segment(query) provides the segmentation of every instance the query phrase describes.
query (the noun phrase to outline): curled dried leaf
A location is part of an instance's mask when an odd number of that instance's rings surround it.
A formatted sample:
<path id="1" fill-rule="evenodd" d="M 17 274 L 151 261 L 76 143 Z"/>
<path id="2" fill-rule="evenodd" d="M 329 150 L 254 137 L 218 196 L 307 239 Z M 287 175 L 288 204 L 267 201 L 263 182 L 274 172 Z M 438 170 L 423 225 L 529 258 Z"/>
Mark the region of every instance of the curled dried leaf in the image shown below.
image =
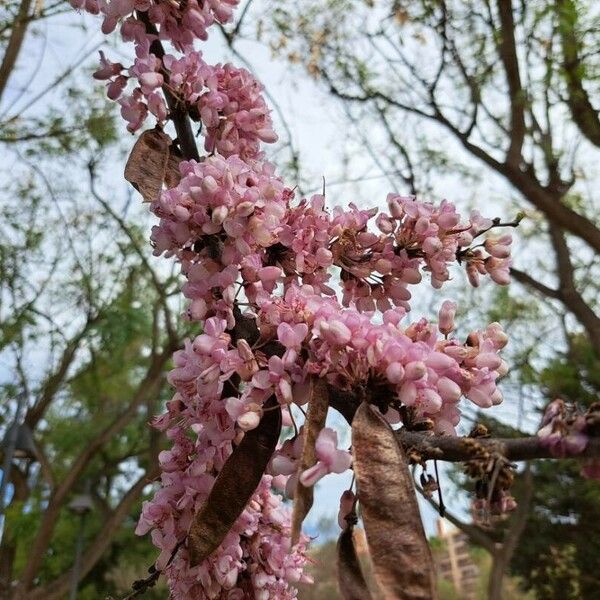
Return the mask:
<path id="1" fill-rule="evenodd" d="M 281 410 L 275 398 L 271 398 L 265 405 L 265 410 L 259 424 L 256 428 L 246 432 L 242 440 L 225 463 L 215 482 L 207 500 L 194 518 L 188 534 L 188 545 L 191 565 L 198 565 L 217 549 L 240 515 L 257 488 L 266 467 L 275 449 L 281 429 Z"/>
<path id="2" fill-rule="evenodd" d="M 152 202 L 157 199 L 166 176 L 172 139 L 160 129 L 156 128 L 151 130 L 144 131 L 139 137 L 133 147 L 126 164 L 124 176 L 142 196 L 144 201 Z"/>
<path id="3" fill-rule="evenodd" d="M 431 554 L 422 523 L 407 458 L 396 440 L 394 432 L 382 416 L 363 401 L 357 411 L 352 424 L 353 465 L 356 479 L 361 512 L 376 578 L 385 599 L 400 600 L 431 600 L 437 598 L 435 573 Z"/>
<path id="4" fill-rule="evenodd" d="M 357 554 L 353 536 L 354 530 L 353 526 L 348 525 L 339 536 L 337 546 L 337 571 L 339 591 L 343 600 L 371 600 L 372 596 L 366 583 Z"/>
<path id="5" fill-rule="evenodd" d="M 313 466 L 316 462 L 315 442 L 319 433 L 325 425 L 329 402 L 326 380 L 314 376 L 311 380 L 307 414 L 303 429 L 303 449 L 298 474 L 298 479 L 294 493 L 294 500 L 291 529 L 292 546 L 298 542 L 301 530 L 302 523 L 313 505 L 313 487 L 305 487 L 300 481 L 300 473 Z"/>

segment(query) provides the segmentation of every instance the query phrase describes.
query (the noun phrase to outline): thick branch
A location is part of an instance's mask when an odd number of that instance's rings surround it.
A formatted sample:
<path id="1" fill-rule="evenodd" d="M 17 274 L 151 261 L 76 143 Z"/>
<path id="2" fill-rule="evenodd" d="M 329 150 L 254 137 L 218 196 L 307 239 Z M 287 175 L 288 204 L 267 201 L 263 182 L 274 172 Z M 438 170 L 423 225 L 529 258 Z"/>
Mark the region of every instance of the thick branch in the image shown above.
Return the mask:
<path id="1" fill-rule="evenodd" d="M 555 458 L 539 437 L 535 436 L 519 438 L 474 438 L 434 435 L 400 430 L 397 434 L 398 440 L 405 449 L 413 448 L 425 459 L 434 459 L 452 462 L 460 462 L 476 459 L 483 451 L 500 453 L 510 461 L 526 461 L 538 459 Z M 591 438 L 585 450 L 576 456 L 568 457 L 577 459 L 594 458 L 600 458 L 600 438 Z"/>

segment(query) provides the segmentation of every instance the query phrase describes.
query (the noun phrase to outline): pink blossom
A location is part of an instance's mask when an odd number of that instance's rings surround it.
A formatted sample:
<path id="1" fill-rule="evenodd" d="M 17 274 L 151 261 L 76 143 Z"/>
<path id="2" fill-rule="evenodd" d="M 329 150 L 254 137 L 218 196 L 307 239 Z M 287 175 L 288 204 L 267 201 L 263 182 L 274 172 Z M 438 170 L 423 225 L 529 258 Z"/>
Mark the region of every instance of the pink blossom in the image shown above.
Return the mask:
<path id="1" fill-rule="evenodd" d="M 317 438 L 315 445 L 317 460 L 316 464 L 303 472 L 300 476 L 300 483 L 307 487 L 312 486 L 319 480 L 328 473 L 342 473 L 350 467 L 352 461 L 351 456 L 347 451 L 337 449 L 337 433 L 333 430 L 327 427 L 322 429 Z"/>

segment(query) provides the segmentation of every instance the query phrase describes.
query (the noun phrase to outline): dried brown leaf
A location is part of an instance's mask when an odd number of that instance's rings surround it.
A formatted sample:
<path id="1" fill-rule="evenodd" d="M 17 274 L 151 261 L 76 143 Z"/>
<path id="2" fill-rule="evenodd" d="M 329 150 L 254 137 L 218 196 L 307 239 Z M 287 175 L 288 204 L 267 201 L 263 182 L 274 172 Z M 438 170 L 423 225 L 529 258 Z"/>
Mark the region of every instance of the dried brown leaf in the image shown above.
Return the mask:
<path id="1" fill-rule="evenodd" d="M 265 411 L 258 426 L 254 429 L 246 432 L 242 440 L 225 463 L 215 482 L 207 500 L 194 518 L 188 536 L 188 545 L 191 565 L 198 565 L 217 549 L 240 515 L 257 488 L 266 467 L 275 449 L 281 429 L 281 410 L 274 397 L 265 404 Z"/>
<path id="2" fill-rule="evenodd" d="M 315 442 L 318 435 L 325 425 L 329 402 L 327 386 L 325 380 L 314 376 L 311 380 L 310 393 L 306 418 L 303 429 L 303 449 L 298 474 L 298 479 L 294 493 L 294 502 L 292 515 L 291 534 L 292 546 L 298 542 L 301 530 L 302 523 L 313 505 L 313 486 L 306 487 L 300 483 L 299 477 L 302 472 L 315 464 L 316 460 Z"/>
<path id="3" fill-rule="evenodd" d="M 353 537 L 354 528 L 348 525 L 342 532 L 339 537 L 337 545 L 337 567 L 338 585 L 342 600 L 371 600 L 372 596 L 370 592 L 362 571 L 357 555 Z"/>
<path id="4" fill-rule="evenodd" d="M 181 179 L 181 174 L 179 165 L 183 158 L 181 154 L 174 146 L 170 146 L 168 158 L 165 172 L 164 183 L 166 188 L 170 189 L 177 186 Z"/>
<path id="5" fill-rule="evenodd" d="M 417 503 L 413 482 L 405 454 L 396 441 L 394 432 L 382 416 L 363 402 L 356 412 L 352 425 L 353 466 L 356 478 L 361 512 L 376 578 L 385 599 L 404 600 L 431 600 L 436 598 L 436 581 L 431 552 L 425 535 Z"/>
<path id="6" fill-rule="evenodd" d="M 151 202 L 157 199 L 165 179 L 170 152 L 171 138 L 160 129 L 157 128 L 143 132 L 134 145 L 127 161 L 124 176 L 142 196 L 144 201 Z"/>

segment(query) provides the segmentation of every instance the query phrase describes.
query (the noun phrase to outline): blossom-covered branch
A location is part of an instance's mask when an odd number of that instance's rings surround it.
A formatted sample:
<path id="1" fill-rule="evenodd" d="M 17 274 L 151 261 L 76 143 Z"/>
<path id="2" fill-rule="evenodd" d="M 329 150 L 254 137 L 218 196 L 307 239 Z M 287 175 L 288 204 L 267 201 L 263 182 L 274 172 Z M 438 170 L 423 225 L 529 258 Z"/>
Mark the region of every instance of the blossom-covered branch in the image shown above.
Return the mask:
<path id="1" fill-rule="evenodd" d="M 173 170 L 166 128 L 172 120 L 178 136 L 173 142 L 178 171 L 165 174 L 168 190 L 144 194 L 159 221 L 150 235 L 155 254 L 177 259 L 185 280 L 182 291 L 189 302 L 185 318 L 198 323 L 202 331 L 175 354 L 169 380 L 176 391 L 165 412 L 152 423 L 167 436 L 172 446 L 160 454 L 161 488 L 144 507 L 137 532 L 148 533 L 161 552 L 156 567 L 166 573 L 173 598 L 282 599 L 295 597 L 294 583 L 308 579 L 303 573 L 307 538 L 293 533 L 280 491 L 310 507 L 305 490 L 330 472 L 342 472 L 351 466 L 350 452 L 337 446 L 337 435 L 319 418 L 296 424 L 304 405 L 314 407 L 319 386 L 319 408 L 326 410 L 329 402 L 352 420 L 358 401 L 363 425 L 354 433 L 365 441 L 373 431 L 391 461 L 404 469 L 402 477 L 390 483 L 387 497 L 414 498 L 414 490 L 406 488 L 410 478 L 389 424 L 401 423 L 408 429 L 427 427 L 453 440 L 463 397 L 484 409 L 503 401 L 497 382 L 509 370 L 499 354 L 509 339 L 495 322 L 460 339 L 455 336 L 456 303 L 442 301 L 436 323 L 421 317 L 408 322 L 412 287 L 427 279 L 436 290 L 450 279 L 450 270 L 464 268 L 470 285 L 478 286 L 482 275 L 503 286 L 509 282 L 511 235 L 501 228 L 517 224 L 486 218 L 476 211 L 464 218 L 448 200 L 437 204 L 393 193 L 387 196 L 387 211 L 358 207 L 328 209 L 323 194 L 299 200 L 265 159 L 262 144 L 277 141 L 261 86 L 248 71 L 228 64 L 209 65 L 195 46 L 214 22 L 227 23 L 238 0 L 191 0 L 185 3 L 132 0 L 106 3 L 95 0 L 72 0 L 76 6 L 104 16 L 103 31 L 109 33 L 119 26 L 123 39 L 135 46 L 136 58 L 130 66 L 110 61 L 103 53 L 96 78 L 107 82 L 108 97 L 118 101 L 130 132 L 138 131 L 149 117 L 154 120 L 157 145 L 144 148 L 150 164 Z M 367 491 L 376 487 L 367 464 L 378 452 L 361 452 L 358 501 L 374 508 L 372 523 L 378 523 L 378 503 Z M 200 124 L 207 156 L 198 158 L 189 119 Z M 404 514 L 396 507 L 392 512 L 400 528 L 412 527 L 419 516 Z M 294 432 L 274 451 L 282 421 Z M 156 177 L 155 169 L 140 165 L 141 176 Z M 394 565 L 376 565 L 387 578 Z M 371 545 L 377 537 L 366 528 Z M 432 578 L 422 573 L 423 586 Z M 343 401 L 353 396 L 347 411 Z M 227 511 L 215 509 L 227 502 Z"/>

